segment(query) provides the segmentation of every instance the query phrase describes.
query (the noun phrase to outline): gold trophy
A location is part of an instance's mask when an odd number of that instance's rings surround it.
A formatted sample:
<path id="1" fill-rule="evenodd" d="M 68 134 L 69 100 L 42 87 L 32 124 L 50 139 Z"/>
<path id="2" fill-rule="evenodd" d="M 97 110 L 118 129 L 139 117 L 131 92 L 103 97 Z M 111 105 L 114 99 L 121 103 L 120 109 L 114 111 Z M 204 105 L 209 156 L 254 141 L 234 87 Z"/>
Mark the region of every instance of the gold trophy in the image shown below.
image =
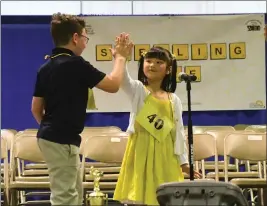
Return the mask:
<path id="1" fill-rule="evenodd" d="M 90 175 L 93 177 L 94 181 L 94 192 L 90 193 L 88 198 L 87 203 L 89 202 L 90 206 L 101 206 L 108 205 L 108 195 L 103 193 L 100 191 L 99 182 L 101 178 L 102 176 L 103 178 L 103 172 L 102 172 L 97 169 L 96 169 L 92 166 L 90 169 Z"/>

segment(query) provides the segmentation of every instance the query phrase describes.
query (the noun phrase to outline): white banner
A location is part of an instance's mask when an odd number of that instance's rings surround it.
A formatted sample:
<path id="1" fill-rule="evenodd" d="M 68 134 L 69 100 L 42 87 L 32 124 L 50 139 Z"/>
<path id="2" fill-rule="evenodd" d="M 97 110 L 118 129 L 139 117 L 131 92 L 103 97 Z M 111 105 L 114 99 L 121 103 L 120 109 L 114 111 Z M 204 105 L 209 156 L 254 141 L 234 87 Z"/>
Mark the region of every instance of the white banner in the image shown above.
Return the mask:
<path id="1" fill-rule="evenodd" d="M 115 36 L 122 32 L 129 32 L 135 44 L 134 50 L 131 61 L 128 66 L 132 78 L 137 79 L 138 67 L 138 62 L 140 51 L 149 49 L 154 45 L 160 45 L 170 50 L 177 58 L 178 68 L 178 72 L 185 72 L 197 75 L 197 82 L 192 83 L 191 97 L 192 105 L 192 111 L 219 110 L 251 110 L 264 109 L 266 104 L 265 81 L 265 60 L 264 15 L 260 14 L 253 15 L 233 15 L 211 16 L 177 16 L 173 17 L 153 16 L 110 16 L 106 17 L 100 16 L 90 17 L 86 17 L 90 38 L 88 47 L 84 52 L 82 56 L 97 68 L 106 73 L 111 73 L 113 64 L 112 57 L 108 49 L 114 45 Z M 124 92 L 120 90 L 117 94 L 109 94 L 94 88 L 94 90 L 97 112 L 130 112 L 131 104 Z M 176 94 L 181 98 L 185 112 L 187 109 L 187 94 L 185 82 L 177 82 Z"/>

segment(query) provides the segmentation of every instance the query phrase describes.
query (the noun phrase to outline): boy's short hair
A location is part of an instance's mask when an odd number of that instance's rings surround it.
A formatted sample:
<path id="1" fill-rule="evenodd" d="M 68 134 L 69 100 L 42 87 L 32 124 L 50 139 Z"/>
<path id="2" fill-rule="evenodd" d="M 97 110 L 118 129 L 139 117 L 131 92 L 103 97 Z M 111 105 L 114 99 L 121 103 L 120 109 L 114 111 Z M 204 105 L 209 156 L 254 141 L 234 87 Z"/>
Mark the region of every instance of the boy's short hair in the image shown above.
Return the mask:
<path id="1" fill-rule="evenodd" d="M 81 35 L 83 30 L 86 26 L 85 20 L 82 18 L 78 16 L 72 15 L 63 14 L 59 13 L 56 13 L 52 15 L 51 26 L 50 30 L 55 46 L 60 46 L 68 44 L 72 37 L 74 33 Z"/>

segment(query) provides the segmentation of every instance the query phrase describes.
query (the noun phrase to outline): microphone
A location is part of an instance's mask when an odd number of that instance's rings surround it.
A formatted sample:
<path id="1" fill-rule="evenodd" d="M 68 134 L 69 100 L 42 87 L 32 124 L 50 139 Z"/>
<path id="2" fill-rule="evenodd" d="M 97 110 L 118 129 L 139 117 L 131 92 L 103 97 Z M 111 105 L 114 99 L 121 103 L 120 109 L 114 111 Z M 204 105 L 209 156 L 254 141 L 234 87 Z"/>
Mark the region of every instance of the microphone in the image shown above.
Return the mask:
<path id="1" fill-rule="evenodd" d="M 178 75 L 178 79 L 181 81 L 196 81 L 197 77 L 194 75 L 189 75 L 183 72 L 180 72 Z"/>

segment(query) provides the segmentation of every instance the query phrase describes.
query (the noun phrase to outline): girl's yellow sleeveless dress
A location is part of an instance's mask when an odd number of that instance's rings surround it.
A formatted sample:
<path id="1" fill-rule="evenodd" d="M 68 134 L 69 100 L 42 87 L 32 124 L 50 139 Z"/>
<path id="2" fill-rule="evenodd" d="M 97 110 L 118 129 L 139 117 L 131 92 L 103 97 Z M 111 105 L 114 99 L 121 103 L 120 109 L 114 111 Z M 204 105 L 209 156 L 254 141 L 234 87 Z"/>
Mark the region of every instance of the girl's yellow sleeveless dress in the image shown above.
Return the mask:
<path id="1" fill-rule="evenodd" d="M 135 133 L 129 137 L 120 172 L 113 199 L 122 202 L 138 203 L 150 205 L 159 205 L 156 198 L 156 190 L 160 184 L 168 182 L 179 182 L 184 180 L 184 178 L 177 155 L 174 154 L 175 128 L 171 131 L 169 135 L 162 140 L 159 141 L 154 137 L 136 122 L 135 125 Z M 154 101 L 153 102 L 158 108 L 158 112 L 162 115 L 168 116 L 171 120 L 173 117 L 172 104 L 170 100 L 159 100 L 151 95 Z"/>

